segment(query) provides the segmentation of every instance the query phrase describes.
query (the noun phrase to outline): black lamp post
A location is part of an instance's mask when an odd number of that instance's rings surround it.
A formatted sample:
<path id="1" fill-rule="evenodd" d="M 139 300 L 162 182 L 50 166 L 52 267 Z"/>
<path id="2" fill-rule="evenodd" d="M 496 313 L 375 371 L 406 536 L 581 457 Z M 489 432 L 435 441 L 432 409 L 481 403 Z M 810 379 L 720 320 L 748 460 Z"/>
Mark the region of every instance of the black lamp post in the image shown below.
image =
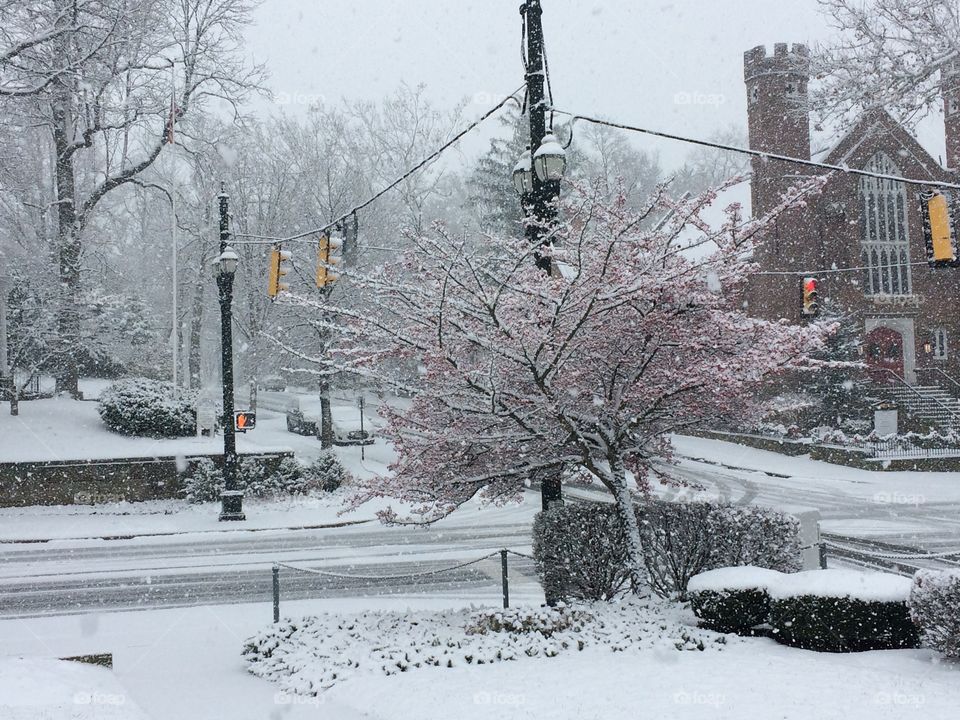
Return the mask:
<path id="1" fill-rule="evenodd" d="M 214 264 L 214 270 L 218 287 L 221 316 L 221 343 L 223 410 L 222 424 L 224 445 L 223 464 L 224 488 L 221 493 L 221 504 L 220 521 L 241 521 L 246 519 L 242 509 L 243 491 L 237 488 L 237 458 L 236 447 L 233 363 L 232 317 L 233 284 L 239 258 L 236 253 L 228 244 L 229 236 L 228 195 L 223 190 L 219 196 L 220 222 L 220 254 Z"/>
<path id="2" fill-rule="evenodd" d="M 552 131 L 548 131 L 546 125 L 547 102 L 544 93 L 546 70 L 543 49 L 544 41 L 540 0 L 525 0 L 519 10 L 526 20 L 527 64 L 525 71 L 529 108 L 530 148 L 520 158 L 512 173 L 512 180 L 521 200 L 523 211 L 527 218 L 526 235 L 532 247 L 538 248 L 534 254 L 536 265 L 549 275 L 554 271 L 550 250 L 552 243 L 549 237 L 557 218 L 557 202 L 560 191 L 560 184 L 566 165 L 565 153 Z M 547 511 L 551 506 L 562 503 L 562 490 L 560 477 L 558 473 L 541 479 L 542 508 Z"/>

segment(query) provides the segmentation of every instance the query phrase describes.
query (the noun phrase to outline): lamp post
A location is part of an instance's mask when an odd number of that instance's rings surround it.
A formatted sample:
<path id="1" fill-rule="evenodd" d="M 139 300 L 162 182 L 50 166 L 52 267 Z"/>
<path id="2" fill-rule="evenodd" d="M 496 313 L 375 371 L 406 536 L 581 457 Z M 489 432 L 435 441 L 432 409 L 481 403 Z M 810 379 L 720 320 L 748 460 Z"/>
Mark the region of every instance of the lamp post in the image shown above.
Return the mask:
<path id="1" fill-rule="evenodd" d="M 547 102 L 544 93 L 546 70 L 543 49 L 542 8 L 539 0 L 525 0 L 519 9 L 525 20 L 527 51 L 527 64 L 525 71 L 529 109 L 530 149 L 523 153 L 512 172 L 514 186 L 520 196 L 524 214 L 527 218 L 526 235 L 531 247 L 539 248 L 534 252 L 535 264 L 549 276 L 553 268 L 550 250 L 552 242 L 549 238 L 557 219 L 557 201 L 559 197 L 561 180 L 566 167 L 565 153 L 552 131 L 548 131 L 546 125 Z M 543 511 L 562 503 L 561 479 L 559 473 L 541 479 L 541 494 Z"/>
<path id="2" fill-rule="evenodd" d="M 220 224 L 220 254 L 214 263 L 214 270 L 219 293 L 219 301 L 221 313 L 221 342 L 223 413 L 222 421 L 224 450 L 223 455 L 223 465 L 224 487 L 221 493 L 221 504 L 220 521 L 241 521 L 246 519 L 242 509 L 243 491 L 237 488 L 237 468 L 236 437 L 234 419 L 234 395 L 232 325 L 232 307 L 234 278 L 239 259 L 236 253 L 228 244 L 229 236 L 228 195 L 222 190 L 219 196 Z"/>

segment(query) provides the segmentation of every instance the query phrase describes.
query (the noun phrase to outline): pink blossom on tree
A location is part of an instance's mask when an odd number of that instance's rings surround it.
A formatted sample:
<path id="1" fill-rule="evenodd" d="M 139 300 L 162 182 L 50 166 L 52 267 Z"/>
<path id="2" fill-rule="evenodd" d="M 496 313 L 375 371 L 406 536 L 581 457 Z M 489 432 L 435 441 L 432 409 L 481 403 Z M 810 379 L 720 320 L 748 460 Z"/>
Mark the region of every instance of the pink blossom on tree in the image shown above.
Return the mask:
<path id="1" fill-rule="evenodd" d="M 751 253 L 777 214 L 798 203 L 819 184 L 815 181 L 792 193 L 767 217 L 743 223 L 738 205 L 730 206 L 723 227 L 711 228 L 700 218 L 701 209 L 716 199 L 716 192 L 678 204 L 660 194 L 641 215 L 630 211 L 623 196 L 610 204 L 586 188 L 575 188 L 563 210 L 564 221 L 557 231 L 556 272 L 548 277 L 533 265 L 533 248 L 512 237 L 454 238 L 441 226 L 409 236 L 410 247 L 393 265 L 352 281 L 376 303 L 377 313 L 327 307 L 348 327 L 339 357 L 375 374 L 384 367 L 413 362 L 419 366 L 417 393 L 406 410 L 387 410 L 387 434 L 398 454 L 390 475 L 365 484 L 359 500 L 377 496 L 394 498 L 412 506 L 409 518 L 387 511 L 386 520 L 429 522 L 444 516 L 475 497 L 497 502 L 519 499 L 526 484 L 540 474 L 585 468 L 613 494 L 628 542 L 634 589 L 644 584 L 640 536 L 632 504 L 634 490 L 644 487 L 652 460 L 668 451 L 668 434 L 746 412 L 753 389 L 764 379 L 796 364 L 822 345 L 822 329 L 750 318 L 743 308 L 743 289 L 752 270 Z M 654 215 L 673 208 L 673 218 L 657 230 L 648 229 Z"/>

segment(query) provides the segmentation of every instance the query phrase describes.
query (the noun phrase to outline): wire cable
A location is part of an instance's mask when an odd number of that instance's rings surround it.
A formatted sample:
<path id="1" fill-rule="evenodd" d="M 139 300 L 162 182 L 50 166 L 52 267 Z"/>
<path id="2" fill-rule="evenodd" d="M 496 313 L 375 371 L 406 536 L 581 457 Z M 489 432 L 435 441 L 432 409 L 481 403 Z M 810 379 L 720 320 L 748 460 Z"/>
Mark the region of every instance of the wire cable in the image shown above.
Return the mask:
<path id="1" fill-rule="evenodd" d="M 573 122 L 580 120 L 617 129 L 625 130 L 676 141 L 738 153 L 766 160 L 772 160 L 848 174 L 898 182 L 922 187 L 945 188 L 960 190 L 960 184 L 931 180 L 923 180 L 874 172 L 867 170 L 809 160 L 768 152 L 678 135 L 646 128 L 634 126 L 561 110 L 554 110 L 559 114 L 571 117 Z"/>
<path id="2" fill-rule="evenodd" d="M 468 125 L 440 147 L 361 203 L 355 206 L 334 220 L 322 226 L 282 238 L 278 237 L 254 235 L 250 234 L 237 234 L 236 237 L 283 243 L 296 241 L 309 236 L 324 232 L 335 227 L 359 211 L 370 205 L 436 159 L 461 139 L 496 113 L 509 102 L 516 101 L 515 96 L 526 86 L 521 86 L 488 110 L 476 120 Z"/>

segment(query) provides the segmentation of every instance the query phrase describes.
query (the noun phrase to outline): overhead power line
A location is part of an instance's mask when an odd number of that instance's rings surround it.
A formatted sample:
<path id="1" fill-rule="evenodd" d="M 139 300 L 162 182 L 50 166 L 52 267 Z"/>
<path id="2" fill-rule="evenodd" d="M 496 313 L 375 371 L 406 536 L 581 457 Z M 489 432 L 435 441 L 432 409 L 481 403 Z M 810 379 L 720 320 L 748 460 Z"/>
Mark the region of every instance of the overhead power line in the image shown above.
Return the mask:
<path id="1" fill-rule="evenodd" d="M 555 110 L 556 113 L 572 117 L 571 125 L 580 120 L 590 123 L 696 145 L 738 153 L 762 159 L 779 161 L 831 171 L 904 183 L 917 186 L 960 190 L 960 184 L 930 180 L 923 180 L 874 172 L 867 170 L 825 163 L 721 143 L 682 136 L 670 133 L 625 124 L 559 110 Z"/>
<path id="2" fill-rule="evenodd" d="M 325 225 L 285 237 L 256 235 L 252 234 L 235 234 L 234 237 L 246 238 L 277 243 L 292 242 L 329 230 L 371 204 L 432 162 L 461 139 L 496 113 L 509 102 L 518 102 L 515 96 L 526 87 L 522 86 L 504 98 L 473 122 L 468 125 L 440 147 L 415 165 L 410 168 L 393 181 L 359 204 L 355 206 L 334 220 Z"/>

